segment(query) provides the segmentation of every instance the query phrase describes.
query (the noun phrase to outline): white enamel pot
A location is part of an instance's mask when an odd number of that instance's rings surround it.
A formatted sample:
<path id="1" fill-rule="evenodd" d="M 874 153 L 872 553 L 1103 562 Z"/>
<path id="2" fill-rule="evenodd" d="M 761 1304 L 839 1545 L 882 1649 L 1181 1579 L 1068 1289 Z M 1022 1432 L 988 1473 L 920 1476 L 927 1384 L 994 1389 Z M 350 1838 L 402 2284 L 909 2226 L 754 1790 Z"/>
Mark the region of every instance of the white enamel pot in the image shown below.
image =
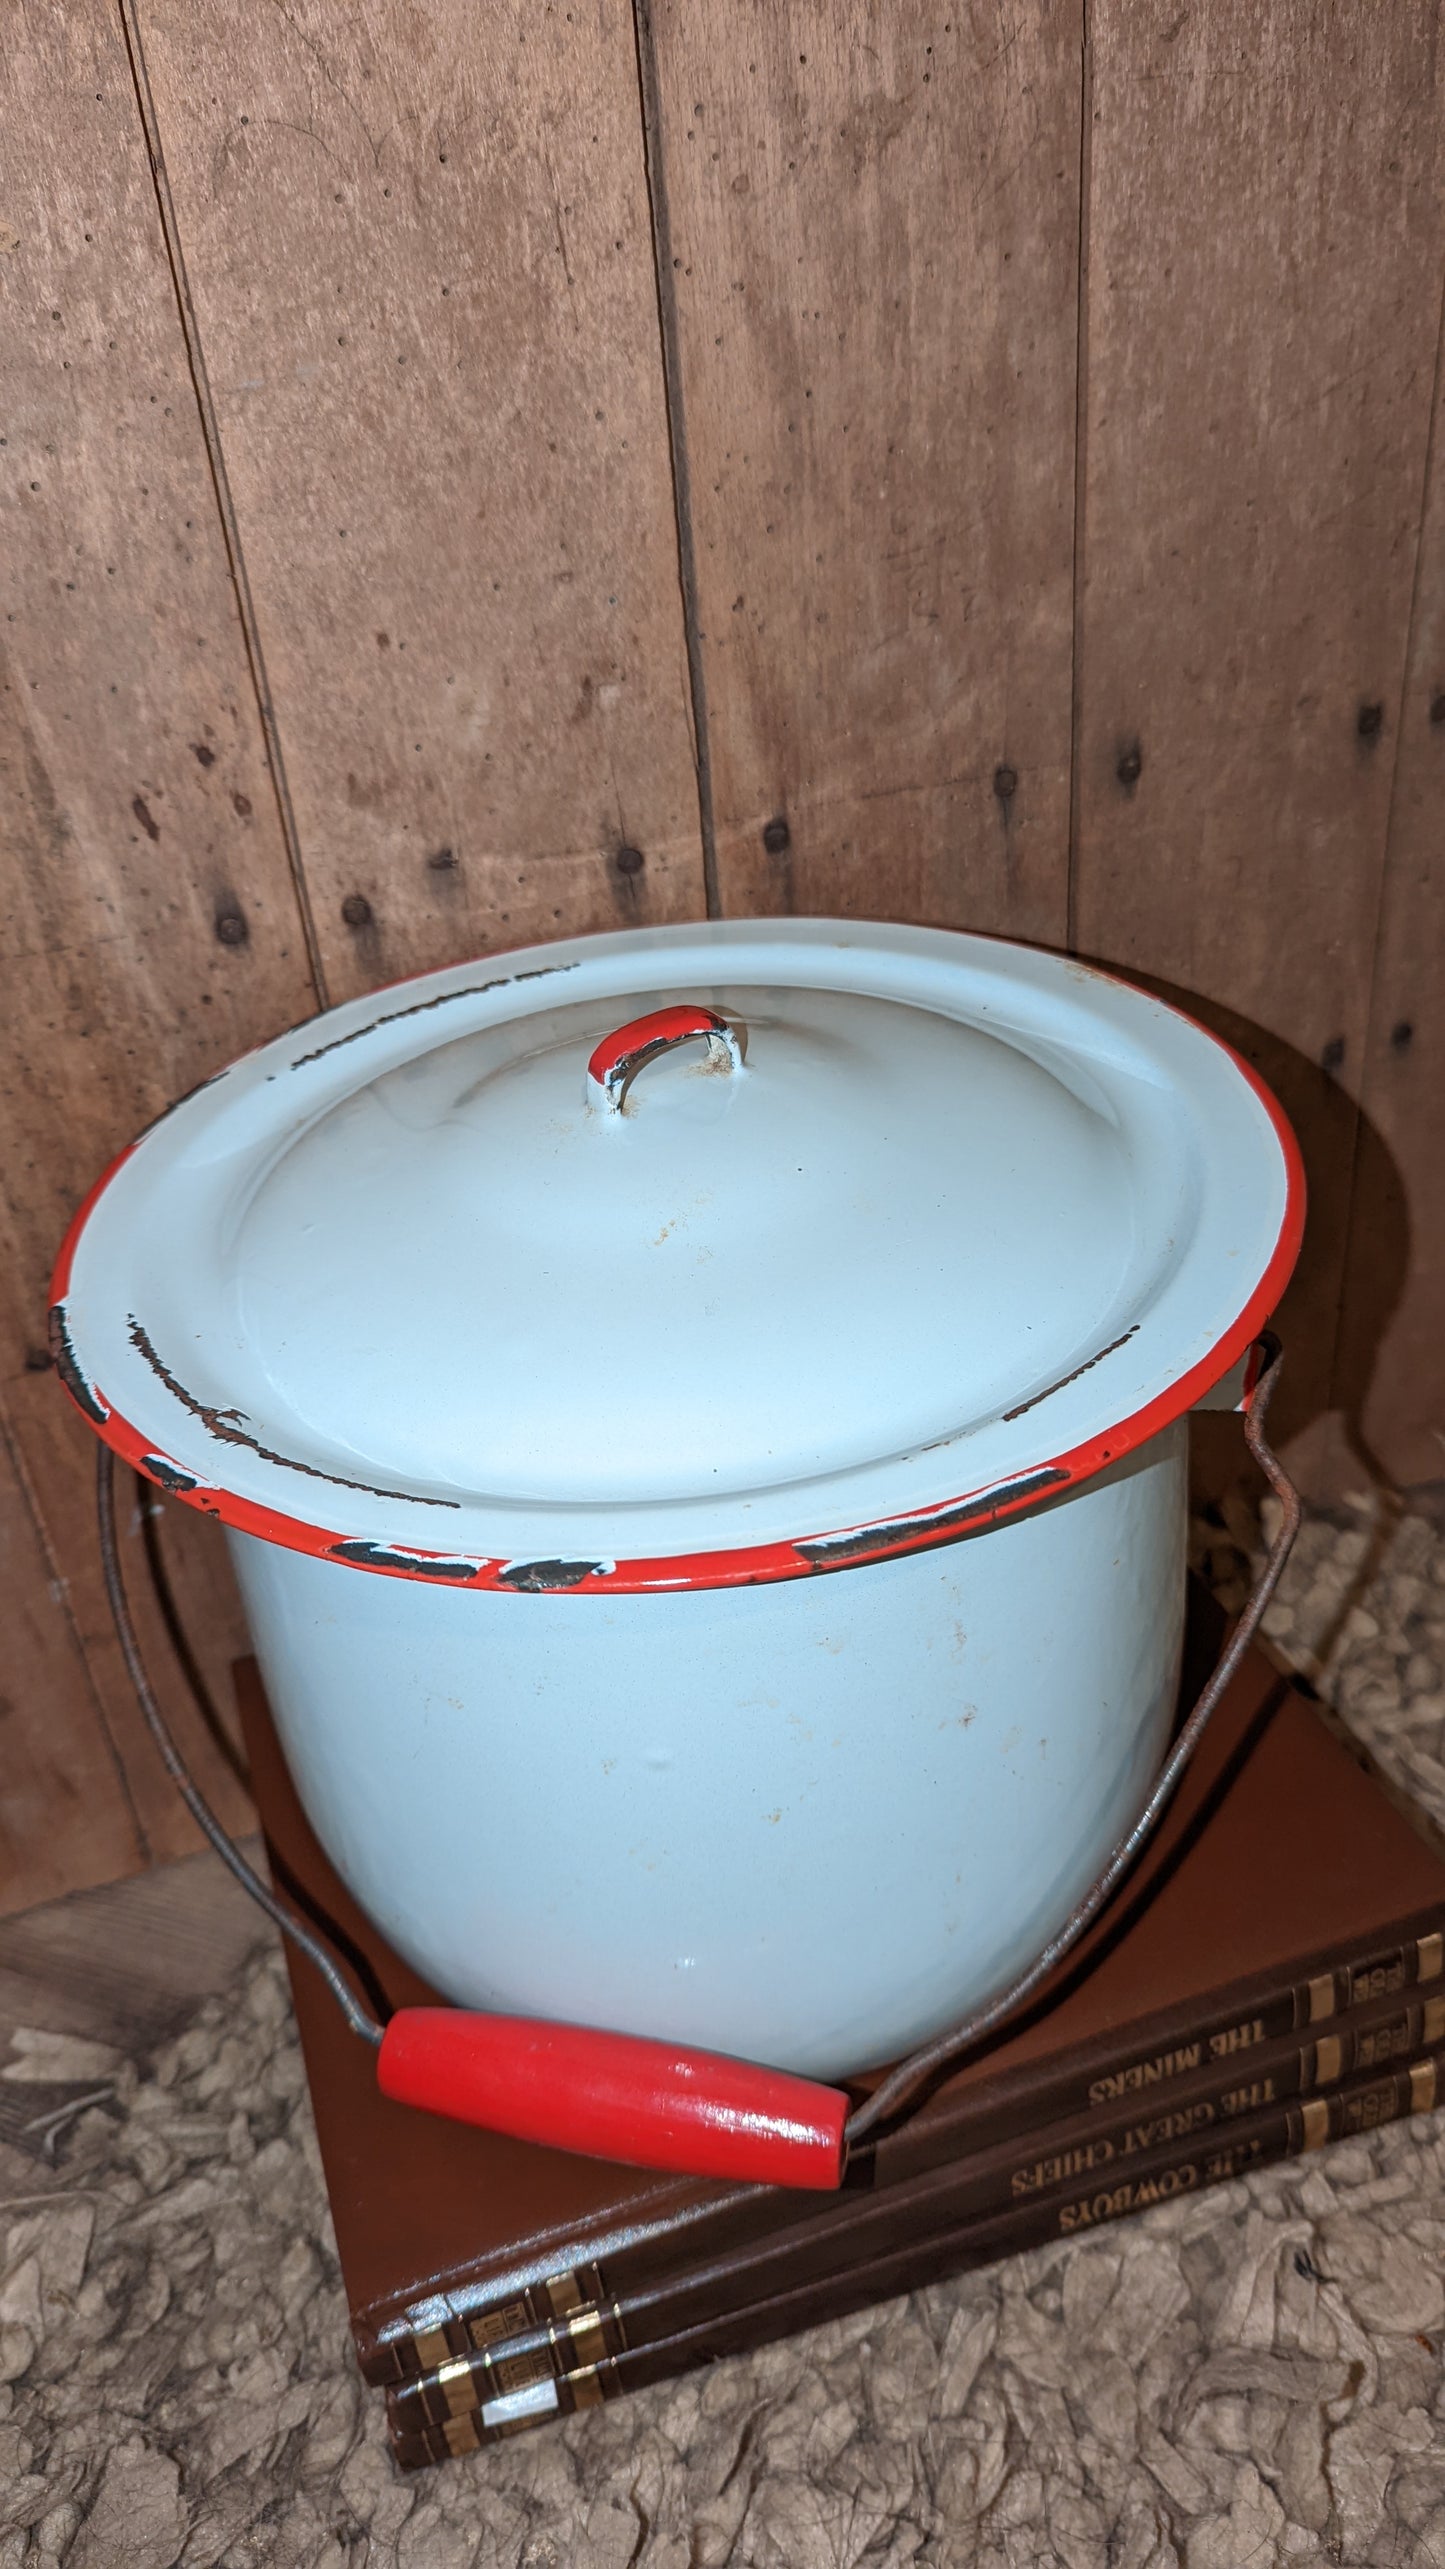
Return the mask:
<path id="1" fill-rule="evenodd" d="M 1187 1413 L 1237 1400 L 1249 1353 L 1294 1264 L 1304 1209 L 1297 1151 L 1276 1104 L 1235 1055 L 1163 1003 L 1066 959 L 991 940 L 866 922 L 698 924 L 577 940 L 442 972 L 345 1006 L 248 1056 L 172 1111 L 110 1172 L 74 1224 L 56 1275 L 54 1338 L 66 1385 L 115 1451 L 226 1525 L 261 1668 L 301 1799 L 336 1868 L 397 1950 L 460 2005 L 612 2029 L 827 2079 L 907 2053 L 1006 1983 L 1056 1932 L 1148 1794 L 1174 1714 L 1183 1615 Z"/>

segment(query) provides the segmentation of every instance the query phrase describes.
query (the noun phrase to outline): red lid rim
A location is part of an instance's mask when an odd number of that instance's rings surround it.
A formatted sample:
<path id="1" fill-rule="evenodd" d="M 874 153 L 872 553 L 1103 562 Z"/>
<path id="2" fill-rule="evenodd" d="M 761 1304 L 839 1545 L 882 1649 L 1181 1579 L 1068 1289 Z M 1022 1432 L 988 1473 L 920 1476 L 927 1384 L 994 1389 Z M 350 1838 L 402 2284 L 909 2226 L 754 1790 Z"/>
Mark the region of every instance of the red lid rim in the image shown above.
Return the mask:
<path id="1" fill-rule="evenodd" d="M 1186 1415 L 1245 1355 L 1277 1307 L 1298 1257 L 1306 1219 L 1306 1180 L 1298 1141 L 1277 1099 L 1260 1074 L 1231 1045 L 1184 1011 L 1150 993 L 1153 1002 L 1188 1024 L 1227 1057 L 1261 1104 L 1279 1144 L 1285 1170 L 1285 1204 L 1275 1245 L 1252 1294 L 1209 1352 L 1149 1402 L 1098 1436 L 1007 1479 L 898 1517 L 757 1545 L 630 1559 L 505 1560 L 434 1552 L 318 1526 L 204 1481 L 158 1448 L 116 1409 L 78 1363 L 67 1325 L 66 1300 L 79 1241 L 100 1198 L 146 1136 L 138 1136 L 118 1154 L 87 1193 L 66 1231 L 50 1282 L 50 1337 L 57 1371 L 74 1405 L 112 1451 L 156 1485 L 231 1529 L 300 1553 L 371 1574 L 489 1592 L 630 1595 L 761 1585 L 836 1572 L 964 1540 L 1078 1488 Z M 1090 973 L 1131 990 L 1135 985 L 1090 963 Z"/>

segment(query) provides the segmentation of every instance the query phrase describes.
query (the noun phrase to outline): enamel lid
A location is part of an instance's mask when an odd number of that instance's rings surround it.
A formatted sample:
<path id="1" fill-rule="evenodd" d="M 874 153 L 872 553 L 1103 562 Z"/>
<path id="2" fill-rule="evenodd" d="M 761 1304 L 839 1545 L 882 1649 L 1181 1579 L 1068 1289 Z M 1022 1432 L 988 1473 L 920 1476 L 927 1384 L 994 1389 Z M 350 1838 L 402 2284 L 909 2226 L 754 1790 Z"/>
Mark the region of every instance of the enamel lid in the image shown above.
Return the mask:
<path id="1" fill-rule="evenodd" d="M 1037 950 L 939 931 L 848 922 L 698 924 L 579 939 L 450 970 L 345 1005 L 246 1057 L 170 1112 L 117 1164 L 77 1219 L 56 1276 L 56 1350 L 70 1390 L 109 1439 L 158 1479 L 237 1526 L 373 1568 L 492 1585 L 650 1586 L 786 1576 L 961 1531 L 1066 1487 L 1177 1415 L 1235 1363 L 1293 1264 L 1302 1210 L 1297 1158 L 1279 1109 L 1232 1054 L 1178 1012 L 1106 976 Z"/>

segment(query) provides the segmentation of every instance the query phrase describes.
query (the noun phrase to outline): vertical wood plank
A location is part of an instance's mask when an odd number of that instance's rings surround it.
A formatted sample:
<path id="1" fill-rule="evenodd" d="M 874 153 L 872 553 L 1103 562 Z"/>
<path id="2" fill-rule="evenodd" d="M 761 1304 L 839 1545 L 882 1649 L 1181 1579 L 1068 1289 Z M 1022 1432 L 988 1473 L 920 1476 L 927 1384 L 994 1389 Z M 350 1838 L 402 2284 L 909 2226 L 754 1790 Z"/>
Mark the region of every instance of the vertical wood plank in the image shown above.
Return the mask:
<path id="1" fill-rule="evenodd" d="M 39 1503 L 64 1587 L 64 1602 L 101 1702 L 106 1709 L 152 1854 L 161 1857 L 189 1851 L 199 1843 L 139 1717 L 120 1655 L 99 1564 L 95 1493 L 96 1439 L 50 1377 L 27 1376 L 9 1386 L 11 1416 L 29 1487 Z M 241 1762 L 229 1714 L 234 1659 L 251 1647 L 222 1532 L 216 1522 L 147 1490 L 147 1504 L 161 1504 L 161 1558 L 202 1677 L 220 1713 L 225 1752 L 216 1757 L 176 1661 L 153 1596 L 134 1475 L 116 1465 L 117 1514 L 123 1575 L 148 1665 L 178 1737 L 198 1762 L 198 1778 L 229 1824 L 254 1826 L 254 1815 L 236 1780 Z"/>
<path id="2" fill-rule="evenodd" d="M 631 16 L 621 0 L 579 9 L 403 0 L 339 11 L 316 0 L 260 10 L 243 0 L 134 0 L 140 37 L 333 996 L 529 936 L 698 914 L 703 884 L 656 298 Z"/>
<path id="3" fill-rule="evenodd" d="M 1440 285 L 1442 73 L 1433 11 L 1378 11 L 1361 0 L 1299 0 L 1265 11 L 1245 0 L 1181 12 L 1173 0 L 1099 0 L 1093 11 L 1082 633 L 1076 790 L 1075 925 L 1082 952 L 1167 981 L 1217 1011 L 1278 1086 L 1302 1133 L 1313 1208 L 1299 1285 L 1285 1313 L 1291 1354 L 1279 1425 L 1297 1430 L 1328 1411 L 1368 1001 L 1426 449 Z M 1400 1238 L 1374 1246 L 1399 1269 Z"/>
<path id="4" fill-rule="evenodd" d="M 0 1747 L 5 1779 L 0 1798 L 0 1913 L 8 1914 L 75 1887 L 109 1881 L 141 1868 L 147 1851 L 81 1650 L 52 1587 L 51 1567 L 19 1477 L 8 1432 L 0 1433 L 0 1585 L 5 1621 L 5 1668 L 0 1683 Z"/>
<path id="5" fill-rule="evenodd" d="M 237 1052 L 309 1013 L 315 999 L 277 815 L 120 23 L 99 1 L 70 11 L 26 10 L 11 21 L 0 67 L 7 152 L 5 327 L 0 339 L 8 493 L 0 680 L 0 1103 L 7 1143 L 0 1165 L 0 1368 L 19 1458 L 57 1573 L 35 1591 L 23 1547 L 6 1573 L 5 1614 L 52 1620 L 46 1664 L 60 1669 L 82 1635 L 104 1722 L 127 1773 L 145 1849 L 175 1853 L 195 1840 L 144 1735 L 105 1633 L 93 1531 L 93 1443 L 43 1370 L 47 1273 L 69 1214 L 110 1155 L 169 1101 Z M 5 1782 L 31 1820 L 55 1776 L 64 1688 L 34 1679 L 16 1713 Z M 51 1812 L 53 1887 L 97 1877 L 92 1817 L 63 1796 Z M 223 1767 L 200 1750 L 202 1777 L 234 1817 L 243 1807 Z"/>
<path id="6" fill-rule="evenodd" d="M 1400 722 L 1380 938 L 1362 1090 L 1363 1113 L 1352 1203 L 1344 1309 L 1333 1399 L 1376 1469 L 1405 1488 L 1445 1478 L 1445 883 L 1445 395 L 1438 358 L 1436 407 L 1411 640 Z M 1405 1264 L 1381 1257 L 1381 1243 L 1405 1242 Z"/>
<path id="7" fill-rule="evenodd" d="M 728 912 L 813 911 L 914 918 L 1062 941 L 1066 925 L 1082 14 L 1074 5 L 1006 14 L 974 0 L 844 12 L 815 0 L 716 12 L 656 0 L 649 10 L 658 107 L 654 154 L 665 221 L 665 286 L 675 314 L 719 880 Z"/>

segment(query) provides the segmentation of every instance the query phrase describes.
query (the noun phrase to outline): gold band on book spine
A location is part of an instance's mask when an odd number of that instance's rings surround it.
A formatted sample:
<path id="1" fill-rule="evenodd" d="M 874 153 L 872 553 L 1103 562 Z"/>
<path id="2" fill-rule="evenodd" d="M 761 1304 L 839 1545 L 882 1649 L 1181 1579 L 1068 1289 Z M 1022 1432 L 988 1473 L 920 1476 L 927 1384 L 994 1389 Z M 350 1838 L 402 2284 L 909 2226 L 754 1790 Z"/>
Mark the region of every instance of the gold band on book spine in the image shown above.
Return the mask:
<path id="1" fill-rule="evenodd" d="M 1318 2039 L 1314 2047 L 1314 2081 L 1320 2085 L 1329 2085 L 1340 2077 L 1343 2064 L 1343 2046 L 1340 2036 L 1325 2036 Z"/>
<path id="2" fill-rule="evenodd" d="M 1300 2108 L 1302 2135 L 1301 2147 L 1305 2150 L 1314 2150 L 1324 2145 L 1330 2137 L 1330 2112 L 1328 2102 L 1320 2097 L 1305 2100 Z"/>
<path id="3" fill-rule="evenodd" d="M 1445 1969 L 1445 1933 L 1437 1931 L 1428 1934 L 1417 1941 L 1417 1980 L 1421 1982 L 1439 1977 Z"/>
<path id="4" fill-rule="evenodd" d="M 452 2417 L 470 2412 L 476 2406 L 473 2367 L 467 2358 L 458 2358 L 436 2368 L 435 2381 Z"/>
<path id="5" fill-rule="evenodd" d="M 1438 2063 L 1433 2059 L 1426 2059 L 1413 2064 L 1409 2072 L 1410 2096 L 1410 2111 L 1416 2113 L 1433 2110 L 1436 2100 L 1438 2081 Z"/>
<path id="6" fill-rule="evenodd" d="M 1308 2021 L 1312 2024 L 1327 2018 L 1337 2012 L 1337 1999 L 1335 1973 L 1331 1972 L 1314 1977 L 1308 1984 Z"/>
<path id="7" fill-rule="evenodd" d="M 573 2313 L 567 2323 L 567 2333 L 581 2370 L 593 2366 L 606 2357 L 609 2351 L 602 2312 L 589 2305 Z"/>

